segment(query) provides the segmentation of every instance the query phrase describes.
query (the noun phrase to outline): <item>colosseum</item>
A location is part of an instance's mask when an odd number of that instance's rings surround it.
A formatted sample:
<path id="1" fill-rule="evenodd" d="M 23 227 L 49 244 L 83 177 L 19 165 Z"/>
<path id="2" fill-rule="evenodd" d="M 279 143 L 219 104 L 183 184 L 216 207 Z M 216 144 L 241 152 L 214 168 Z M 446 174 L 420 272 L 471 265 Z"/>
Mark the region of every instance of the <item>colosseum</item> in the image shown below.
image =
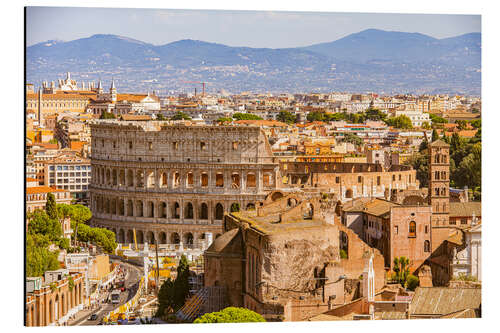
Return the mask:
<path id="1" fill-rule="evenodd" d="M 138 243 L 152 243 L 158 240 L 159 244 L 183 244 L 188 247 L 197 247 L 203 239 L 216 237 L 223 232 L 222 223 L 225 212 L 251 208 L 263 201 L 268 193 L 276 189 L 279 170 L 279 165 L 275 163 L 269 143 L 263 131 L 258 127 L 208 126 L 189 126 L 158 121 L 142 122 L 130 122 L 111 120 L 100 120 L 91 124 L 92 146 L 92 179 L 90 189 L 92 217 L 92 225 L 107 228 L 116 232 L 118 243 L 132 243 L 135 228 Z"/>
<path id="2" fill-rule="evenodd" d="M 216 126 L 175 124 L 167 121 L 150 121 L 146 122 L 107 120 L 96 120 L 91 124 L 92 146 L 91 156 L 92 176 L 90 191 L 93 225 L 107 228 L 115 232 L 119 243 L 132 243 L 135 228 L 138 243 L 181 244 L 189 248 L 200 247 L 223 232 L 222 224 L 225 212 L 249 209 L 274 201 L 291 192 L 300 192 L 308 196 L 326 193 L 343 202 L 362 197 L 377 197 L 392 199 L 398 192 L 419 189 L 415 171 L 409 167 L 395 165 L 388 169 L 378 164 L 354 163 L 280 162 L 274 157 L 265 133 L 257 126 Z"/>

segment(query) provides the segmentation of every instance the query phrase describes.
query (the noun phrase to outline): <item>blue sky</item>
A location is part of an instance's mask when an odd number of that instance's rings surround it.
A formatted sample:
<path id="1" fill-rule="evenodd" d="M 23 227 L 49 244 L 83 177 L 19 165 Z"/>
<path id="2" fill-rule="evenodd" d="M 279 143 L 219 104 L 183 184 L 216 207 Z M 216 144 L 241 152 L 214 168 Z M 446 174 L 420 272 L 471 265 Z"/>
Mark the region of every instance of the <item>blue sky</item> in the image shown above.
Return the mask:
<path id="1" fill-rule="evenodd" d="M 445 38 L 472 32 L 481 32 L 481 17 L 476 15 L 403 14 L 303 12 L 253 11 L 225 11 L 146 9 L 51 7 L 28 7 L 27 11 L 26 34 L 28 46 L 51 39 L 56 39 L 68 41 L 100 33 L 121 35 L 157 45 L 164 44 L 182 39 L 193 39 L 238 46 L 281 48 L 303 46 L 324 42 L 334 41 L 347 35 L 371 28 L 386 30 L 421 33 L 437 38 Z"/>

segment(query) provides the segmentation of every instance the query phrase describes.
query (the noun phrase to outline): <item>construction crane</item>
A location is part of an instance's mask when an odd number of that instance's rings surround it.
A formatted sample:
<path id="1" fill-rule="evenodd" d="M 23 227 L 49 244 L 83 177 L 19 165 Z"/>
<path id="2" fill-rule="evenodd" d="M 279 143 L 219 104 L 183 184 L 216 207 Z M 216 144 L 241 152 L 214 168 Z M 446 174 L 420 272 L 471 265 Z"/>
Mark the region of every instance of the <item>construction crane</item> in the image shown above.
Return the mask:
<path id="1" fill-rule="evenodd" d="M 204 98 L 205 94 L 205 86 L 208 82 L 192 81 L 182 81 L 183 83 L 187 83 L 202 84 L 202 95 Z M 195 97 L 196 95 L 196 88 L 195 90 Z"/>

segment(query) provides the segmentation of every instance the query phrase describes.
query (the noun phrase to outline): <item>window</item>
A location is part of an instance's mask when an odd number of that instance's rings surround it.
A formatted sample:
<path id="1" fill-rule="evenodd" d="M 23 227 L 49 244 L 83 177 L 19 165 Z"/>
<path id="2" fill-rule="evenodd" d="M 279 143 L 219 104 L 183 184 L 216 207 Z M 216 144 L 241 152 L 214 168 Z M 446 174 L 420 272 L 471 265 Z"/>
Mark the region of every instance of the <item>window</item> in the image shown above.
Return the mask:
<path id="1" fill-rule="evenodd" d="M 358 176 L 358 183 L 361 183 L 362 181 L 362 176 Z"/>
<path id="2" fill-rule="evenodd" d="M 206 143 L 204 142 L 200 142 L 200 150 L 206 150 Z"/>
<path id="3" fill-rule="evenodd" d="M 116 149 L 116 141 L 113 141 L 113 149 Z"/>
<path id="4" fill-rule="evenodd" d="M 238 148 L 238 142 L 234 141 L 233 143 L 232 141 L 232 148 L 233 150 L 237 150 Z"/>
<path id="5" fill-rule="evenodd" d="M 466 218 L 462 218 L 461 220 L 461 224 L 464 225 L 468 224 L 467 223 L 467 219 Z"/>
<path id="6" fill-rule="evenodd" d="M 151 142 L 149 142 L 148 145 L 149 150 L 153 150 L 153 143 Z"/>
<path id="7" fill-rule="evenodd" d="M 428 231 L 428 225 L 425 225 L 425 232 L 427 235 Z"/>
<path id="8" fill-rule="evenodd" d="M 392 176 L 392 177 L 393 182 L 394 181 L 396 180 L 395 175 Z"/>
<path id="9" fill-rule="evenodd" d="M 379 176 L 377 176 L 377 186 L 380 186 L 381 184 L 381 177 Z"/>
<path id="10" fill-rule="evenodd" d="M 394 232 L 397 236 L 398 232 L 398 226 L 394 226 Z"/>
<path id="11" fill-rule="evenodd" d="M 178 149 L 178 142 L 173 142 L 173 149 L 176 150 Z"/>
<path id="12" fill-rule="evenodd" d="M 129 149 L 132 149 L 133 148 L 133 144 L 132 141 L 129 141 Z"/>
<path id="13" fill-rule="evenodd" d="M 425 240 L 424 243 L 424 252 L 430 252 L 430 242 L 429 240 Z"/>
<path id="14" fill-rule="evenodd" d="M 456 225 L 456 220 L 454 219 L 450 219 L 450 220 L 449 224 L 452 225 Z"/>
<path id="15" fill-rule="evenodd" d="M 411 221 L 409 225 L 409 236 L 407 237 L 416 237 L 416 223 L 413 221 Z"/>
<path id="16" fill-rule="evenodd" d="M 336 183 L 339 184 L 340 182 L 340 178 L 338 175 L 336 178 Z"/>
<path id="17" fill-rule="evenodd" d="M 399 181 L 403 180 L 402 179 L 401 173 L 399 176 Z"/>

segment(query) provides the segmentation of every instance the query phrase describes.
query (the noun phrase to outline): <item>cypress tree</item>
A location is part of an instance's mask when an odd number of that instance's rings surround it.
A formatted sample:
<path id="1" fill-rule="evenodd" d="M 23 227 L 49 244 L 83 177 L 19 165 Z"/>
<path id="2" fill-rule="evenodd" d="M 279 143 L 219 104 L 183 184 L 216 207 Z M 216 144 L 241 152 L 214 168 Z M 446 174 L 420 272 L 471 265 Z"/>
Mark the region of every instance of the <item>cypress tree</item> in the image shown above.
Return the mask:
<path id="1" fill-rule="evenodd" d="M 436 129 L 433 129 L 432 136 L 432 142 L 436 141 L 439 137 L 437 132 Z"/>
<path id="2" fill-rule="evenodd" d="M 56 205 L 55 197 L 52 193 L 48 193 L 47 198 L 45 209 L 48 216 L 52 219 L 57 219 L 58 217 L 58 215 Z"/>

